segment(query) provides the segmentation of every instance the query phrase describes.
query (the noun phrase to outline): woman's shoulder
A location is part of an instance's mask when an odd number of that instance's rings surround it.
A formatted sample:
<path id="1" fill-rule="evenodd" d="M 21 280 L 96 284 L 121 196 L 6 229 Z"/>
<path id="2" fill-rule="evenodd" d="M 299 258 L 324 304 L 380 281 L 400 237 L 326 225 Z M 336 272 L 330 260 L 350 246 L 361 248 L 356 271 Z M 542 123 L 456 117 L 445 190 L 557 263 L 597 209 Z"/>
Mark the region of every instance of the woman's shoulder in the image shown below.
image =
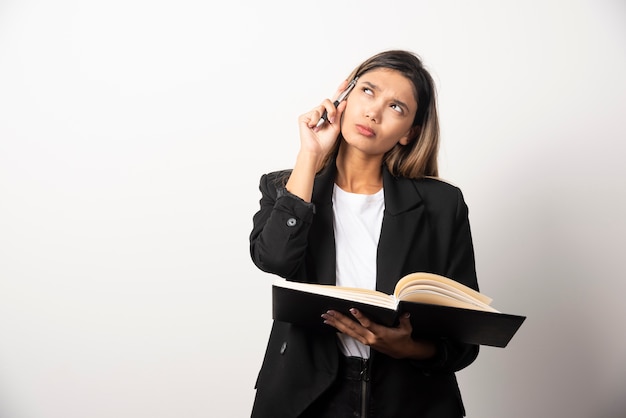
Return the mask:
<path id="1" fill-rule="evenodd" d="M 439 177 L 430 176 L 426 176 L 419 179 L 413 180 L 418 187 L 433 190 L 444 192 L 459 193 L 461 189 L 458 185 L 446 179 Z"/>
<path id="2" fill-rule="evenodd" d="M 419 179 L 413 180 L 415 186 L 419 193 L 426 201 L 430 201 L 431 203 L 440 202 L 444 204 L 453 202 L 464 201 L 462 190 L 458 185 L 446 179 L 439 177 L 424 177 Z"/>
<path id="3" fill-rule="evenodd" d="M 426 176 L 421 179 L 427 182 L 431 182 L 435 184 L 441 184 L 449 186 L 456 188 L 459 188 L 456 184 L 449 180 L 441 177 L 431 176 Z"/>

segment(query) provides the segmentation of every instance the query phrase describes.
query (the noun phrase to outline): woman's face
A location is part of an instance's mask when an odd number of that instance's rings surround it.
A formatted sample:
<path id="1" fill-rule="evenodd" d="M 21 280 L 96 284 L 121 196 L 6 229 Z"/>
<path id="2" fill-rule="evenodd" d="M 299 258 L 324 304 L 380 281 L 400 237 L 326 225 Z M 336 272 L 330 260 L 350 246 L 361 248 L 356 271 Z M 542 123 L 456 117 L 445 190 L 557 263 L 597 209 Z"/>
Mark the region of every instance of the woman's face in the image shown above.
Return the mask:
<path id="1" fill-rule="evenodd" d="M 382 156 L 398 143 L 405 145 L 410 141 L 412 124 L 417 110 L 417 104 L 413 91 L 413 86 L 410 80 L 396 70 L 380 68 L 372 70 L 360 76 L 355 87 L 348 97 L 346 108 L 343 114 L 341 131 L 346 143 L 351 146 L 370 156 Z"/>

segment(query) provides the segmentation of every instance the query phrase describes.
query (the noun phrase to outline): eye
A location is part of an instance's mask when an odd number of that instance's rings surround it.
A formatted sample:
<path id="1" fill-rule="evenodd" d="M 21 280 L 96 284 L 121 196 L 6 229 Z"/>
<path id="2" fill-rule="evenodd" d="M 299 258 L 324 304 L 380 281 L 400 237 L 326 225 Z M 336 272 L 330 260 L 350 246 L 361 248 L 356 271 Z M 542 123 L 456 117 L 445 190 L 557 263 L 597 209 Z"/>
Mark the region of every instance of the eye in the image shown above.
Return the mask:
<path id="1" fill-rule="evenodd" d="M 362 90 L 365 94 L 369 95 L 373 95 L 373 91 L 369 88 L 367 87 L 363 87 Z"/>
<path id="2" fill-rule="evenodd" d="M 391 104 L 391 108 L 400 114 L 403 114 L 404 112 L 403 108 L 400 105 L 396 104 Z"/>

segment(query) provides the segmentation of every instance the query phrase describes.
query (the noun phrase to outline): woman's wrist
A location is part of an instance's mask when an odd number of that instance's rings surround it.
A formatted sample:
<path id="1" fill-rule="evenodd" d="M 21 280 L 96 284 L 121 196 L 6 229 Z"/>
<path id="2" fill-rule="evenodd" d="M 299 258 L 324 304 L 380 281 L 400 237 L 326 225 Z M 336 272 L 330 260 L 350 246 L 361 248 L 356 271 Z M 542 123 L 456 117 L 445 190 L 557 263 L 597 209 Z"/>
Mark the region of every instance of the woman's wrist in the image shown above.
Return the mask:
<path id="1" fill-rule="evenodd" d="M 298 153 L 296 159 L 296 165 L 294 168 L 298 167 L 303 169 L 315 175 L 318 170 L 319 166 L 323 160 L 325 156 L 318 152 L 306 150 L 301 149 Z"/>
<path id="2" fill-rule="evenodd" d="M 297 155 L 296 162 L 286 185 L 287 191 L 299 197 L 305 201 L 310 202 L 312 194 L 313 185 L 318 166 L 320 163 L 320 159 L 317 153 L 313 153 L 301 150 Z"/>

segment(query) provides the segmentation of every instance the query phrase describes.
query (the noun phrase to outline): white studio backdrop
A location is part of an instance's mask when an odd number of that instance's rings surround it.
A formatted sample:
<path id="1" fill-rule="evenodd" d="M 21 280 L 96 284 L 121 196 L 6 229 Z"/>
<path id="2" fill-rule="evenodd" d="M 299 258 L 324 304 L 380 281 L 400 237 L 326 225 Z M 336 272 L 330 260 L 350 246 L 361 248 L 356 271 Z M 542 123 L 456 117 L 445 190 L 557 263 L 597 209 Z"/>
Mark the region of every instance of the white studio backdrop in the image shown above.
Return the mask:
<path id="1" fill-rule="evenodd" d="M 418 52 L 437 81 L 442 128 L 441 176 L 463 188 L 470 210 L 481 288 L 500 310 L 529 316 L 507 349 L 484 348 L 476 362 L 458 375 L 469 418 L 533 417 L 616 418 L 626 415 L 626 345 L 623 260 L 626 231 L 626 173 L 623 142 L 626 138 L 626 3 L 616 0 L 532 1 L 381 1 L 257 2 L 152 1 L 0 0 L 0 418 L 144 418 L 248 417 L 271 321 L 269 288 L 272 278 L 253 267 L 248 251 L 248 237 L 260 195 L 257 186 L 262 172 L 291 167 L 298 148 L 296 117 L 331 95 L 356 64 L 383 49 L 402 48 Z"/>

